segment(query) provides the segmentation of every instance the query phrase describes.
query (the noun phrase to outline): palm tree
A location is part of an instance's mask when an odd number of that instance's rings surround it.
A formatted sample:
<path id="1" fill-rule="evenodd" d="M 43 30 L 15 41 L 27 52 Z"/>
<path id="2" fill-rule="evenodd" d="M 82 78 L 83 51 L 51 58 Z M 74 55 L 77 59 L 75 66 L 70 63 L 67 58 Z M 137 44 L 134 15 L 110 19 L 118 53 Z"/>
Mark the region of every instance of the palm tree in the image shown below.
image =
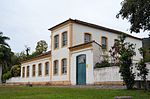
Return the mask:
<path id="1" fill-rule="evenodd" d="M 12 53 L 10 47 L 6 41 L 6 40 L 10 40 L 10 38 L 5 36 L 4 37 L 2 32 L 0 32 L 0 66 L 2 66 L 2 71 L 3 69 L 2 73 L 3 73 L 7 70 L 9 65 L 11 61 L 11 55 Z"/>
<path id="2" fill-rule="evenodd" d="M 2 32 L 0 32 L 0 46 L 2 46 L 9 47 L 9 46 L 6 41 L 6 40 L 10 40 L 10 38 L 5 36 L 4 37 Z"/>

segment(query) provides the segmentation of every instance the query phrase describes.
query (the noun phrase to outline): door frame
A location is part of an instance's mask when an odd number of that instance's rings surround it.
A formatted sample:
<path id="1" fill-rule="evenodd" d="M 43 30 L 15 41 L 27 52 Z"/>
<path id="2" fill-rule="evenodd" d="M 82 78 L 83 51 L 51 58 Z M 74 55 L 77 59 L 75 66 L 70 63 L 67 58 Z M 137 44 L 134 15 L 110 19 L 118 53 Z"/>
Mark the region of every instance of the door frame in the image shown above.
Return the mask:
<path id="1" fill-rule="evenodd" d="M 81 55 L 77 55 L 76 58 L 76 85 L 80 85 L 78 83 L 78 57 L 82 56 L 83 55 L 85 56 L 85 84 L 83 85 L 86 85 L 86 54 L 80 54 Z"/>

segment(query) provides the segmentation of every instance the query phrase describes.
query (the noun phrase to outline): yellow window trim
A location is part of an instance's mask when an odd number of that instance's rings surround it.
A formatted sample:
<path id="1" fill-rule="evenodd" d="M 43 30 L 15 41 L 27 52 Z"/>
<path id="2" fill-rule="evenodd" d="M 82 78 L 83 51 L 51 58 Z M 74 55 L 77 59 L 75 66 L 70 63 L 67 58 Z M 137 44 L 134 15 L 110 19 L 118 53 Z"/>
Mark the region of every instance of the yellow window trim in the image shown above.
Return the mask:
<path id="1" fill-rule="evenodd" d="M 60 42 L 59 44 L 60 40 L 60 38 L 59 34 L 57 34 L 52 38 L 54 38 L 53 42 L 54 40 L 53 44 L 54 46 L 54 50 L 58 50 L 60 46 Z M 58 36 L 58 47 L 56 49 L 55 46 L 55 36 Z"/>
<path id="2" fill-rule="evenodd" d="M 91 36 L 90 41 L 92 41 L 92 33 L 86 32 L 84 34 L 84 40 L 85 40 L 85 36 L 86 34 Z M 83 42 L 85 43 L 85 41 Z"/>
<path id="3" fill-rule="evenodd" d="M 106 36 L 101 36 L 101 46 L 102 44 L 102 38 L 105 37 L 106 39 L 106 51 L 108 51 L 108 37 Z"/>
<path id="4" fill-rule="evenodd" d="M 65 31 L 61 33 L 61 48 L 67 47 L 68 45 L 68 31 Z M 63 33 L 67 33 L 67 44 L 63 46 L 62 47 L 63 41 L 62 36 L 63 38 Z"/>

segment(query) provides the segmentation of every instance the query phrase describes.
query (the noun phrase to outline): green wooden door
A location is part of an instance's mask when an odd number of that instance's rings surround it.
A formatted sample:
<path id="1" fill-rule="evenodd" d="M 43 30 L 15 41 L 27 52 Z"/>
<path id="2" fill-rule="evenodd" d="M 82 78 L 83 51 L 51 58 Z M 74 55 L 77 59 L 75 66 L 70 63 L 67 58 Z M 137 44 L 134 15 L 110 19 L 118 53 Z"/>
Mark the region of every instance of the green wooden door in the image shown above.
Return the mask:
<path id="1" fill-rule="evenodd" d="M 77 79 L 76 77 L 77 81 L 76 79 L 77 85 L 85 85 L 86 83 L 86 55 L 84 54 L 77 56 Z"/>

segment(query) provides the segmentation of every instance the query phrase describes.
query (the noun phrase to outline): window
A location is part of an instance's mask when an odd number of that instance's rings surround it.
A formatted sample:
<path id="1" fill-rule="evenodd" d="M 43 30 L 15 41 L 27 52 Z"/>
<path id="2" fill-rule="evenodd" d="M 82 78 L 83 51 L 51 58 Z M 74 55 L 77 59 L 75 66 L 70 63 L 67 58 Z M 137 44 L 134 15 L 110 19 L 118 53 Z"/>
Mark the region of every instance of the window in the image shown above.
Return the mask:
<path id="1" fill-rule="evenodd" d="M 25 67 L 23 67 L 22 70 L 22 77 L 25 77 Z"/>
<path id="2" fill-rule="evenodd" d="M 58 60 L 55 60 L 54 63 L 53 74 L 56 75 L 58 74 Z"/>
<path id="3" fill-rule="evenodd" d="M 63 32 L 62 35 L 62 47 L 67 45 L 67 32 Z"/>
<path id="4" fill-rule="evenodd" d="M 32 68 L 32 76 L 35 76 L 35 65 L 33 65 Z"/>
<path id="5" fill-rule="evenodd" d="M 85 33 L 84 36 L 84 43 L 90 42 L 91 40 L 91 34 L 87 33 Z"/>
<path id="6" fill-rule="evenodd" d="M 114 44 L 118 43 L 118 39 L 114 39 Z"/>
<path id="7" fill-rule="evenodd" d="M 29 66 L 27 66 L 27 77 L 29 77 Z"/>
<path id="8" fill-rule="evenodd" d="M 45 65 L 45 75 L 48 75 L 49 73 L 49 62 L 46 62 Z"/>
<path id="9" fill-rule="evenodd" d="M 54 47 L 55 49 L 59 47 L 59 35 L 55 35 L 57 36 L 54 36 Z"/>
<path id="10" fill-rule="evenodd" d="M 41 62 L 38 66 L 38 75 L 41 76 L 42 74 L 42 66 Z"/>
<path id="11" fill-rule="evenodd" d="M 62 69 L 62 74 L 66 74 L 67 72 L 67 59 L 65 58 L 66 59 L 62 59 L 62 67 L 61 65 Z"/>
<path id="12" fill-rule="evenodd" d="M 105 49 L 106 51 L 107 47 L 107 38 L 103 36 L 102 39 L 102 49 Z"/>

